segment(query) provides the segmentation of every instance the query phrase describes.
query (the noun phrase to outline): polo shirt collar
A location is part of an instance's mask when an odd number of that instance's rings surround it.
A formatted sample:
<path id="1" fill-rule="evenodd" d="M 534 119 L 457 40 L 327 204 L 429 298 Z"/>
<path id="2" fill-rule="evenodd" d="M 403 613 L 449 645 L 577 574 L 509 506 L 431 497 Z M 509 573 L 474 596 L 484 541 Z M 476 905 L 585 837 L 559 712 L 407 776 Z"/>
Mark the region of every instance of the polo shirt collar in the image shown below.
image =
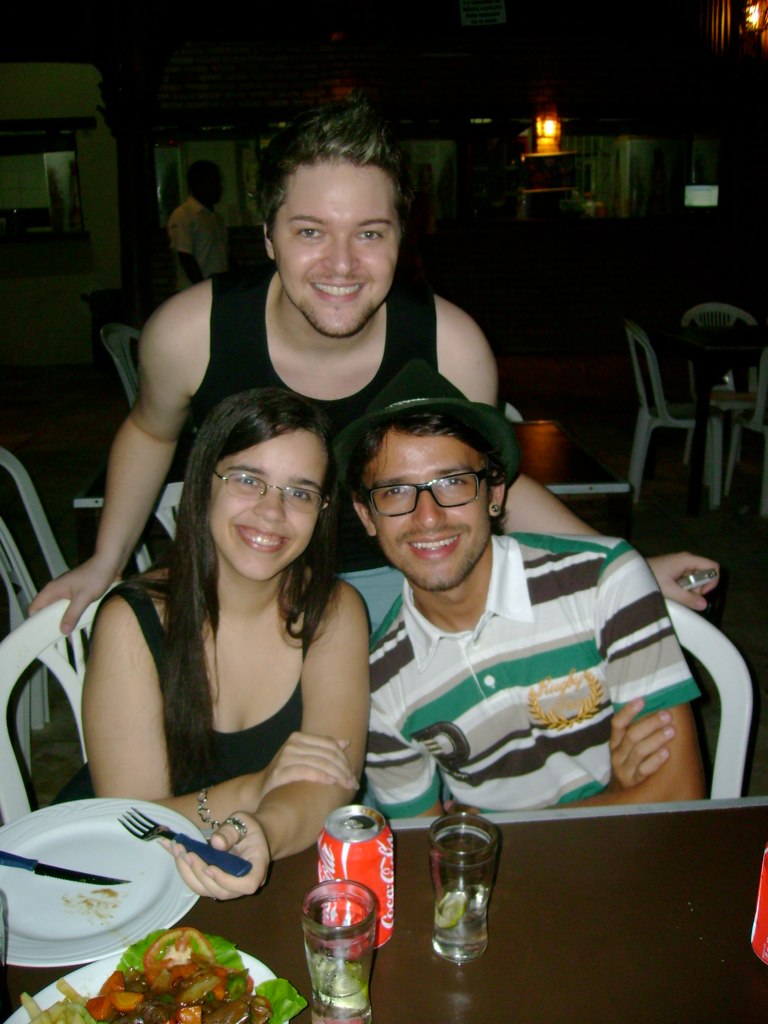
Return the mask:
<path id="1" fill-rule="evenodd" d="M 432 659 L 441 640 L 463 643 L 476 641 L 489 621 L 496 616 L 519 622 L 533 622 L 533 613 L 519 544 L 514 538 L 492 536 L 492 567 L 486 606 L 474 629 L 455 633 L 447 632 L 433 625 L 415 606 L 411 587 L 406 579 L 403 588 L 403 618 L 411 642 L 419 671 L 424 671 Z"/>

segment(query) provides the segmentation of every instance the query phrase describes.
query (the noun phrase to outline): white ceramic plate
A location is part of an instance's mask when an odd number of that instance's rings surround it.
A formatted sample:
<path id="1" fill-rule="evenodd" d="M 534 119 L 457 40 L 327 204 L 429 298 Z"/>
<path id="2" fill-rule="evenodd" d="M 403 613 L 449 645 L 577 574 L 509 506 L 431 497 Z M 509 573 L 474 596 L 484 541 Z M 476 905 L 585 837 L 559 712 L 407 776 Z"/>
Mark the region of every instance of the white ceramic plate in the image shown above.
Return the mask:
<path id="1" fill-rule="evenodd" d="M 122 953 L 89 964 L 67 975 L 66 980 L 79 994 L 87 998 L 97 994 L 102 984 L 116 967 L 122 957 Z M 260 961 L 241 951 L 240 955 L 244 965 L 249 971 L 255 985 L 275 978 L 274 973 Z M 54 982 L 33 997 L 41 1009 L 46 1009 L 63 998 Z M 7 1019 L 6 1024 L 30 1024 L 28 1015 L 22 1006 Z"/>
<path id="2" fill-rule="evenodd" d="M 0 867 L 0 887 L 8 899 L 8 963 L 21 966 L 50 966 L 86 963 L 121 951 L 153 930 L 169 927 L 177 922 L 199 898 L 182 880 L 171 857 L 157 841 L 144 842 L 131 836 L 118 822 L 118 816 L 134 806 L 155 820 L 199 839 L 205 838 L 192 822 L 175 812 L 151 803 L 118 799 L 91 799 L 51 806 L 32 813 L 0 828 L 0 849 L 62 867 L 130 880 L 129 884 L 103 887 L 40 876 L 17 868 Z"/>

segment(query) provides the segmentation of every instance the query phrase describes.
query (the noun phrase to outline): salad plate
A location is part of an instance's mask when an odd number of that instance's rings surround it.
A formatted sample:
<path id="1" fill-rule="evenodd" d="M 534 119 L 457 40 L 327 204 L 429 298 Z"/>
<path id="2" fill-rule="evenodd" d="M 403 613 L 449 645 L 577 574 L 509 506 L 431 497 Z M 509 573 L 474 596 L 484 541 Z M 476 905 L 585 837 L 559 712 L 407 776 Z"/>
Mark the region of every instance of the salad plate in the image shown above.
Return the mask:
<path id="1" fill-rule="evenodd" d="M 65 979 L 78 993 L 86 998 L 96 995 L 104 982 L 116 968 L 122 956 L 122 952 L 88 964 L 66 975 Z M 249 972 L 256 986 L 265 981 L 274 979 L 275 975 L 265 964 L 253 957 L 238 950 L 244 966 Z M 33 996 L 42 1011 L 64 998 L 54 982 Z M 21 1006 L 7 1019 L 6 1024 L 29 1024 L 29 1018 L 25 1009 Z"/>
<path id="2" fill-rule="evenodd" d="M 129 880 L 127 885 L 99 886 L 44 877 L 16 868 L 0 867 L 0 887 L 8 899 L 8 963 L 20 966 L 51 966 L 87 963 L 119 952 L 152 931 L 169 927 L 183 917 L 199 898 L 181 879 L 172 856 L 157 842 L 143 842 L 131 836 L 118 822 L 118 817 L 133 806 L 174 829 L 205 842 L 205 837 L 190 820 L 167 808 L 149 802 L 123 799 L 89 799 L 54 805 L 38 810 L 0 828 L 0 848 L 57 866 Z"/>

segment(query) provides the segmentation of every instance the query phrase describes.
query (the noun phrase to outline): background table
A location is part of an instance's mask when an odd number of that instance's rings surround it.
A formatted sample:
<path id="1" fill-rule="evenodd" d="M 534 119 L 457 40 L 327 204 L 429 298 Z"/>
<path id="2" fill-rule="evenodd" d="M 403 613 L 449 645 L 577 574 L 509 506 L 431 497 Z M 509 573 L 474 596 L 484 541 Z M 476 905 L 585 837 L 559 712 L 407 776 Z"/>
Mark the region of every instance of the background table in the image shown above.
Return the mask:
<path id="1" fill-rule="evenodd" d="M 643 808 L 558 811 L 492 816 L 501 823 L 503 849 L 489 915 L 490 945 L 484 957 L 460 968 L 439 958 L 431 949 L 432 903 L 425 818 L 396 828 L 396 903 L 394 937 L 375 954 L 371 991 L 374 1021 L 379 1024 L 466 1022 L 470 1024 L 549 1024 L 553 1022 L 714 1024 L 764 1022 L 768 1017 L 768 969 L 751 950 L 750 938 L 763 850 L 768 839 L 768 798 Z M 313 849 L 273 865 L 269 883 L 255 896 L 229 902 L 198 901 L 184 922 L 230 938 L 308 995 L 309 987 L 299 920 L 301 896 L 316 879 L 316 853 Z M 66 970 L 10 968 L 11 994 L 41 989 Z M 308 1024 L 309 1009 L 296 1020 Z"/>
<path id="2" fill-rule="evenodd" d="M 602 534 L 630 538 L 632 503 L 630 486 L 627 480 L 618 478 L 601 464 L 568 430 L 556 421 L 538 420 L 513 424 L 521 450 L 521 471 L 546 487 L 578 515 Z"/>

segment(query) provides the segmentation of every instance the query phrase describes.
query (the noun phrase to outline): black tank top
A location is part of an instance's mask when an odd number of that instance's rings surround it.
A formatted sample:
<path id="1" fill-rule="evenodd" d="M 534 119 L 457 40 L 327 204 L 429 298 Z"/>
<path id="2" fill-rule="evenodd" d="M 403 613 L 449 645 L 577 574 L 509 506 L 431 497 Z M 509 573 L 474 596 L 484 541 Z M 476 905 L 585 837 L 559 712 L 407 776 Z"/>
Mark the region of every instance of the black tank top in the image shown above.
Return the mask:
<path id="1" fill-rule="evenodd" d="M 214 750 L 215 762 L 211 774 L 191 780 L 188 791 L 192 792 L 242 775 L 261 771 L 268 766 L 293 731 L 300 731 L 302 720 L 302 700 L 300 680 L 290 697 L 280 709 L 264 721 L 244 730 L 233 732 L 214 732 Z M 161 673 L 165 646 L 165 633 L 155 606 L 149 594 L 137 586 L 117 586 L 106 596 L 105 601 L 120 597 L 127 602 L 136 617 L 157 669 Z"/>
<path id="2" fill-rule="evenodd" d="M 227 395 L 255 387 L 274 386 L 290 390 L 277 374 L 270 360 L 266 332 L 266 298 L 272 275 L 227 273 L 213 276 L 210 357 L 205 376 L 191 403 L 193 422 L 198 427 L 209 411 Z M 437 370 L 436 314 L 433 294 L 426 286 L 395 283 L 388 295 L 386 302 L 387 323 L 384 355 L 378 371 L 370 382 L 356 394 L 336 400 L 311 399 L 330 417 L 335 433 L 361 415 L 380 391 L 411 358 L 422 358 Z M 348 495 L 344 493 L 341 504 L 339 547 L 339 570 L 345 572 L 381 567 L 386 563 L 375 541 L 368 537 L 357 518 Z"/>

